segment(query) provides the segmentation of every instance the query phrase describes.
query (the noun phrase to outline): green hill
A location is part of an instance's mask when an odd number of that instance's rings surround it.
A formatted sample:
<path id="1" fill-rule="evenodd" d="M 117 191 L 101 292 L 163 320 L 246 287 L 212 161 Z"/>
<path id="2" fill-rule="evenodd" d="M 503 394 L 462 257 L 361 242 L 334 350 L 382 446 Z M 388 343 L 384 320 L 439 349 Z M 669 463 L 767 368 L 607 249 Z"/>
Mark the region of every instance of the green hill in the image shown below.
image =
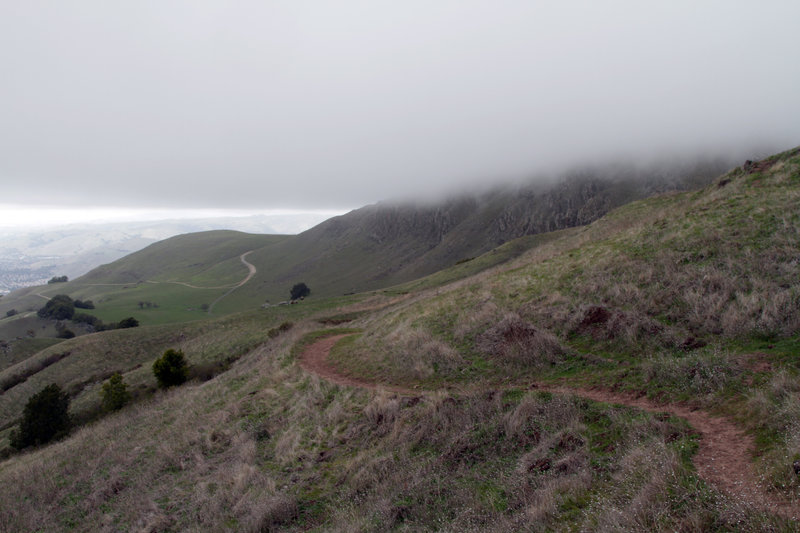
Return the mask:
<path id="1" fill-rule="evenodd" d="M 229 231 L 212 231 L 173 237 L 97 269 L 70 283 L 17 291 L 0 300 L 0 314 L 13 308 L 30 312 L 41 307 L 45 298 L 60 294 L 95 302 L 97 309 L 91 312 L 107 322 L 116 322 L 132 315 L 143 324 L 171 323 L 201 318 L 206 314 L 222 315 L 288 300 L 290 287 L 301 280 L 310 287 L 314 298 L 362 292 L 409 282 L 488 253 L 515 239 L 588 224 L 619 205 L 663 191 L 678 190 L 707 181 L 727 167 L 727 161 L 708 161 L 644 167 L 623 166 L 576 171 L 559 182 L 519 185 L 423 205 L 384 203 L 368 206 L 334 218 L 296 236 L 251 235 Z M 460 270 L 465 275 L 477 266 L 488 267 L 525 250 L 524 239 Z M 236 287 L 248 274 L 248 267 L 240 258 L 248 251 L 247 260 L 257 270 L 243 287 Z M 0 324 L 0 339 L 13 337 Z"/>
<path id="2" fill-rule="evenodd" d="M 800 482 L 795 472 L 800 406 L 800 148 L 733 170 L 700 189 L 661 195 L 621 206 L 588 225 L 516 239 L 423 278 L 371 292 L 333 298 L 313 296 L 299 305 L 277 306 L 203 320 L 89 334 L 51 346 L 0 371 L 0 383 L 11 384 L 0 397 L 3 443 L 27 397 L 52 380 L 71 392 L 77 421 L 91 420 L 62 441 L 0 461 L 0 484 L 16 487 L 0 501 L 0 530 L 23 530 L 554 531 L 796 531 Z M 718 439 L 745 459 L 735 464 L 754 473 L 732 492 L 709 476 L 708 431 L 691 428 L 686 412 L 737 430 Z M 149 367 L 165 348 L 183 348 L 197 376 L 176 390 L 155 391 Z M 330 333 L 350 333 L 331 352 L 328 369 L 345 379 L 377 388 L 340 385 L 297 364 L 304 347 Z M 257 248 L 230 248 L 226 260 L 243 276 L 242 252 L 266 275 L 270 253 L 285 252 L 293 266 L 309 259 L 292 238 Z M 362 230 L 335 220 L 296 241 L 321 248 L 338 227 L 342 249 L 358 250 L 365 230 L 381 231 L 368 209 Z M 105 417 L 97 412 L 101 382 L 117 369 L 136 392 L 134 404 Z M 411 230 L 421 242 L 426 224 L 416 214 Z M 219 303 L 240 297 L 258 278 L 258 274 Z M 612 390 L 620 404 L 590 400 Z M 179 275 L 203 275 L 188 263 Z M 366 250 L 352 264 L 360 265 L 376 251 Z M 322 256 L 333 262 L 339 249 Z"/>

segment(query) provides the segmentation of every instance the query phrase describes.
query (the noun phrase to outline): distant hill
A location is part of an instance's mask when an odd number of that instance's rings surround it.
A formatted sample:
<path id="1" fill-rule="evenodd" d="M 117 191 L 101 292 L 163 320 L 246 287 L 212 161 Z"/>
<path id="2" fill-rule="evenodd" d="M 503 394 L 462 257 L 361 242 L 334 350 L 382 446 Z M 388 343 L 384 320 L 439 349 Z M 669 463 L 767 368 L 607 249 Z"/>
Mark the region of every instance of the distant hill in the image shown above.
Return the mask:
<path id="1" fill-rule="evenodd" d="M 42 298 L 63 292 L 99 303 L 96 313 L 108 320 L 118 320 L 134 314 L 153 324 L 199 318 L 206 309 L 221 314 L 287 300 L 292 284 L 303 281 L 312 289 L 312 297 L 333 296 L 384 288 L 417 279 L 485 253 L 509 241 L 522 237 L 588 224 L 618 206 L 659 193 L 690 188 L 703 184 L 732 166 L 729 160 L 713 160 L 701 162 L 596 168 L 572 172 L 558 180 L 503 187 L 428 204 L 386 202 L 368 206 L 328 220 L 296 236 L 255 235 L 231 231 L 200 232 L 172 237 L 95 269 L 74 282 L 14 293 L 0 301 L 0 313 L 12 308 L 31 311 L 42 305 Z M 245 287 L 234 288 L 249 272 L 239 257 L 245 252 L 257 271 Z M 154 304 L 145 313 L 143 302 Z M 511 248 L 521 254 L 525 246 Z"/>
<path id="2" fill-rule="evenodd" d="M 325 214 L 307 213 L 291 214 L 161 220 L 133 222 L 93 223 L 70 224 L 58 227 L 26 228 L 0 228 L 0 294 L 25 287 L 43 284 L 52 277 L 66 275 L 72 280 L 101 265 L 109 263 L 142 249 L 149 245 L 176 235 L 222 229 L 261 234 L 295 234 L 324 220 Z"/>
<path id="3" fill-rule="evenodd" d="M 312 297 L 332 296 L 377 289 L 411 281 L 488 252 L 506 242 L 522 237 L 583 225 L 628 202 L 671 190 L 682 190 L 706 183 L 732 165 L 727 160 L 642 167 L 622 166 L 576 171 L 555 181 L 501 187 L 482 193 L 467 194 L 427 205 L 386 202 L 368 206 L 328 220 L 294 237 L 279 237 L 230 232 L 204 232 L 173 237 L 96 269 L 67 287 L 47 287 L 41 295 L 71 290 L 74 297 L 90 298 L 101 303 L 97 312 L 117 320 L 141 311 L 140 301 L 159 303 L 144 319 L 158 322 L 188 319 L 207 307 L 220 314 L 256 307 L 267 301 L 275 303 L 288 299 L 290 286 L 301 281 L 311 286 Z M 258 270 L 243 288 L 231 290 L 249 272 L 238 256 L 249 251 L 248 260 Z M 28 298 L 29 305 L 41 305 L 41 296 Z"/>
<path id="4" fill-rule="evenodd" d="M 572 173 L 557 181 L 500 188 L 480 194 L 467 194 L 430 205 L 386 202 L 368 206 L 328 220 L 311 229 L 274 246 L 254 251 L 249 259 L 260 268 L 249 291 L 242 291 L 222 303 L 220 309 L 233 310 L 235 305 L 256 305 L 260 299 L 284 300 L 292 283 L 304 280 L 311 288 L 314 295 L 329 296 L 376 289 L 410 281 L 482 254 L 506 242 L 520 237 L 588 224 L 620 205 L 666 191 L 683 190 L 705 184 L 732 166 L 730 161 L 717 160 L 700 163 L 653 166 L 638 168 L 631 166 L 585 170 Z"/>

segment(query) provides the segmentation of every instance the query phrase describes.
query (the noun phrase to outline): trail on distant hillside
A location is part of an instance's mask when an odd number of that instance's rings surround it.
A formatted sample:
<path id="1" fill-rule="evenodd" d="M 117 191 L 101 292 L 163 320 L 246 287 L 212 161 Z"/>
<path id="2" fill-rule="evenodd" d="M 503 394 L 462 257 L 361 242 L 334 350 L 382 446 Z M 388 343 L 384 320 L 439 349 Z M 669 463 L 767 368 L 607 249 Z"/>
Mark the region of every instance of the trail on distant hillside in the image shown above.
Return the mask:
<path id="1" fill-rule="evenodd" d="M 246 256 L 250 254 L 253 250 L 243 253 L 240 257 L 240 261 L 247 267 L 249 272 L 245 278 L 211 303 L 208 310 L 208 314 L 211 314 L 215 305 L 224 298 L 238 288 L 246 284 L 257 272 L 256 266 L 246 260 Z"/>
<path id="2" fill-rule="evenodd" d="M 234 284 L 230 284 L 219 286 L 198 286 L 184 282 L 174 281 L 163 281 L 145 280 L 146 283 L 156 284 L 167 283 L 180 285 L 195 289 L 230 289 L 232 290 L 240 287 L 249 281 L 257 272 L 256 267 L 245 259 L 246 256 L 253 252 L 253 249 L 240 255 L 239 259 L 248 269 L 248 273 L 244 279 Z M 226 293 L 223 297 L 228 294 Z"/>
<path id="3" fill-rule="evenodd" d="M 702 410 L 694 410 L 680 404 L 669 403 L 659 404 L 646 398 L 599 389 L 591 389 L 543 384 L 533 384 L 533 389 L 550 392 L 575 395 L 595 401 L 628 406 L 651 412 L 667 413 L 685 419 L 701 437 L 693 462 L 700 478 L 713 485 L 736 500 L 796 520 L 800 515 L 800 506 L 769 493 L 755 474 L 751 461 L 755 445 L 753 439 L 728 419 L 712 415 Z M 342 374 L 327 361 L 331 348 L 346 335 L 336 335 L 319 340 L 308 346 L 300 356 L 299 364 L 305 370 L 333 383 L 376 390 L 380 389 L 403 395 L 418 396 L 432 391 L 402 387 L 369 381 L 362 378 Z"/>

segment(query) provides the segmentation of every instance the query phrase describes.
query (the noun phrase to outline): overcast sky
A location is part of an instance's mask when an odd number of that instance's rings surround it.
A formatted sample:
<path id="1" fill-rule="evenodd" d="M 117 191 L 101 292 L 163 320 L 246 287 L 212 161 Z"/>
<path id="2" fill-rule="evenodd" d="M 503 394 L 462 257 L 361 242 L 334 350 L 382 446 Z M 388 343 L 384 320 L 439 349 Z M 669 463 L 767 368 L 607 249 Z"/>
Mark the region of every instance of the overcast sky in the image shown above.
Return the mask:
<path id="1" fill-rule="evenodd" d="M 0 204 L 203 209 L 344 209 L 398 196 L 426 196 L 475 184 L 550 171 L 556 168 L 621 156 L 716 152 L 766 146 L 784 149 L 800 144 L 800 3 L 796 1 L 512 1 L 492 0 L 170 1 L 0 0 Z"/>

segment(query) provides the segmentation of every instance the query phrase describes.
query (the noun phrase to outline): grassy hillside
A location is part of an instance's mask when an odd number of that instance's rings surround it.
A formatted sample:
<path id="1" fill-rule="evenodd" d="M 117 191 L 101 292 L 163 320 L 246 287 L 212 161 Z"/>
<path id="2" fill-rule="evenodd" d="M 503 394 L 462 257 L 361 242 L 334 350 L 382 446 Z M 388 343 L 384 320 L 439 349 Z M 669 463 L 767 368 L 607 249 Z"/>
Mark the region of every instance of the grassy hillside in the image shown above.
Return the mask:
<path id="1" fill-rule="evenodd" d="M 662 191 L 681 189 L 698 182 L 707 182 L 728 164 L 724 160 L 644 167 L 625 166 L 584 170 L 565 177 L 562 181 L 513 186 L 424 205 L 380 203 L 333 218 L 297 236 L 250 235 L 231 231 L 210 231 L 171 238 L 97 269 L 70 283 L 16 291 L 0 301 L 0 314 L 12 309 L 30 312 L 42 306 L 46 298 L 61 294 L 94 301 L 98 308 L 91 312 L 106 322 L 115 322 L 133 315 L 143 324 L 173 323 L 201 318 L 205 314 L 223 315 L 287 300 L 291 286 L 302 281 L 312 288 L 312 297 L 329 297 L 384 288 L 413 281 L 482 255 L 485 259 L 458 270 L 464 274 L 476 273 L 475 267 L 495 264 L 524 249 L 525 239 L 485 257 L 503 244 L 517 239 L 583 225 L 597 219 L 618 205 Z M 244 253 L 257 270 L 245 287 L 234 288 L 249 272 L 239 257 Z M 0 323 L 0 339 L 11 338 Z"/>
<path id="2" fill-rule="evenodd" d="M 254 235 L 231 231 L 210 231 L 173 237 L 155 244 L 108 265 L 101 266 L 77 280 L 15 291 L 0 301 L 0 314 L 12 308 L 21 312 L 30 313 L 40 308 L 48 298 L 58 294 L 66 294 L 76 299 L 92 300 L 97 309 L 84 312 L 97 316 L 106 322 L 115 322 L 133 315 L 143 324 L 175 323 L 205 318 L 208 314 L 205 308 L 224 295 L 247 276 L 248 268 L 240 259 L 241 255 L 254 249 L 267 248 L 290 237 L 282 235 Z M 0 322 L 0 338 L 10 339 L 17 335 Z M 53 323 L 41 320 L 37 330 L 43 326 L 52 328 Z M 79 334 L 83 331 L 78 327 L 72 327 Z"/>
<path id="3" fill-rule="evenodd" d="M 447 384 L 491 386 L 501 382 L 523 383 L 542 379 L 627 391 L 665 401 L 689 402 L 735 418 L 754 435 L 760 446 L 757 468 L 773 490 L 790 499 L 800 494 L 800 484 L 792 469 L 800 436 L 792 420 L 800 410 L 796 395 L 800 352 L 800 151 L 794 150 L 771 158 L 751 170 L 736 169 L 698 192 L 668 195 L 627 205 L 582 230 L 535 249 L 506 266 L 453 284 L 432 294 L 421 295 L 363 320 L 364 334 L 339 349 L 334 358 L 344 372 L 388 383 L 437 387 Z"/>
<path id="4" fill-rule="evenodd" d="M 17 488 L 0 501 L 0 530 L 428 531 L 797 531 L 797 521 L 765 508 L 758 500 L 732 496 L 706 481 L 693 462 L 701 442 L 686 420 L 667 414 L 580 398 L 580 388 L 623 393 L 726 418 L 753 438 L 752 462 L 767 495 L 796 509 L 800 488 L 792 463 L 799 459 L 800 378 L 800 149 L 725 174 L 702 190 L 661 196 L 623 206 L 590 225 L 513 242 L 428 277 L 371 293 L 331 299 L 311 298 L 299 305 L 274 307 L 214 319 L 86 335 L 50 347 L 0 372 L 0 380 L 37 370 L 0 395 L 0 414 L 9 427 L 28 394 L 53 380 L 73 392 L 73 411 L 84 421 L 96 410 L 103 374 L 119 368 L 138 395 L 132 405 L 81 427 L 59 442 L 0 461 L 0 484 Z M 317 338 L 343 330 L 352 334 L 334 346 L 330 361 L 336 371 L 377 387 L 372 389 L 334 384 L 300 368 L 297 357 Z M 151 362 L 167 347 L 183 347 L 194 366 L 212 369 L 182 387 L 164 392 L 152 390 Z M 578 394 L 545 391 L 547 384 L 576 389 Z"/>

